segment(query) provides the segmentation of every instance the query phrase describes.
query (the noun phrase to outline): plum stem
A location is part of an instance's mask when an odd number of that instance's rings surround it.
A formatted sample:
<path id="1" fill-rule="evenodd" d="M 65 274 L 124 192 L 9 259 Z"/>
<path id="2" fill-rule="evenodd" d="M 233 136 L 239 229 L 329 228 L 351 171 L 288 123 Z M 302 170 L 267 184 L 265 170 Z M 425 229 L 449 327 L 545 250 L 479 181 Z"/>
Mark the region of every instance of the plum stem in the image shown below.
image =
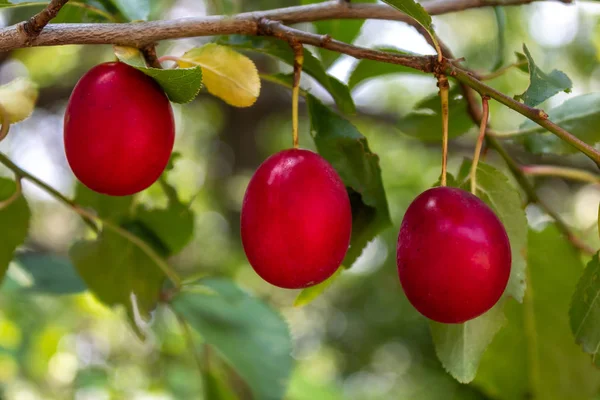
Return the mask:
<path id="1" fill-rule="evenodd" d="M 300 86 L 303 62 L 304 62 L 304 49 L 301 43 L 293 41 L 289 42 L 294 52 L 294 78 L 292 92 L 292 123 L 293 145 L 294 149 L 299 147 L 298 120 L 298 109 Z"/>
<path id="2" fill-rule="evenodd" d="M 448 97 L 449 87 L 449 83 L 446 75 L 441 74 L 437 76 L 438 81 L 439 93 L 441 101 L 442 125 L 442 163 L 441 182 L 441 186 L 446 186 L 447 182 L 447 166 L 448 146 L 449 102 Z"/>
<path id="3" fill-rule="evenodd" d="M 471 187 L 471 194 L 472 192 L 475 196 L 477 187 L 476 182 L 477 168 L 480 157 L 481 151 L 486 133 L 488 118 L 489 120 L 489 98 L 486 96 L 482 96 L 482 114 L 479 134 L 477 140 L 475 149 L 470 173 Z"/>
<path id="4" fill-rule="evenodd" d="M 0 201 L 0 210 L 2 210 L 8 207 L 16 201 L 22 194 L 22 183 L 21 181 L 22 177 L 17 174 L 15 174 L 15 181 L 16 185 L 15 192 L 8 198 L 2 201 Z"/>

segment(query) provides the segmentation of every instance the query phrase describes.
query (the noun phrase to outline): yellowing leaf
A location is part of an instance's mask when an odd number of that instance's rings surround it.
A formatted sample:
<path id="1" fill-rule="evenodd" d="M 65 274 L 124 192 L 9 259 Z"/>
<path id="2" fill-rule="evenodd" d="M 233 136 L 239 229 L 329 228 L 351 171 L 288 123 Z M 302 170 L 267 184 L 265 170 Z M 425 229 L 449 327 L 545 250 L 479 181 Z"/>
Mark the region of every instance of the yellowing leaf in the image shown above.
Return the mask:
<path id="1" fill-rule="evenodd" d="M 200 66 L 203 74 L 203 82 L 210 93 L 222 99 L 230 105 L 238 107 L 248 107 L 254 104 L 260 92 L 260 79 L 257 69 L 252 60 L 228 47 L 211 43 L 199 48 L 195 48 L 185 53 L 178 63 L 180 67 L 185 68 L 193 66 Z"/>
<path id="2" fill-rule="evenodd" d="M 0 86 L 0 104 L 4 109 L 7 114 L 11 124 L 24 120 L 33 112 L 38 96 L 38 89 L 36 84 L 31 80 L 24 78 L 18 78 L 5 85 Z"/>

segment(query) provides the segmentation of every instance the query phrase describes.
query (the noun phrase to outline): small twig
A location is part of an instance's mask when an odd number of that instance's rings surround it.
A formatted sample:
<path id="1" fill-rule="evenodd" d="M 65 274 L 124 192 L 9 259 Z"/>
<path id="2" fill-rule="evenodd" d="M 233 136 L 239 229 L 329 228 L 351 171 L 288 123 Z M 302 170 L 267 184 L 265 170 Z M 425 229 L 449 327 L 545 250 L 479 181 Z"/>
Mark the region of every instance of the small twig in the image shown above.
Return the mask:
<path id="1" fill-rule="evenodd" d="M 441 186 L 446 186 L 447 182 L 447 167 L 448 147 L 449 125 L 449 83 L 447 78 L 443 73 L 437 76 L 438 81 L 439 93 L 441 101 L 442 125 L 442 161 L 441 182 Z"/>
<path id="2" fill-rule="evenodd" d="M 574 168 L 563 167 L 551 165 L 529 165 L 525 166 L 521 166 L 521 170 L 527 175 L 557 177 L 600 185 L 600 176 L 597 175 L 590 172 Z"/>
<path id="3" fill-rule="evenodd" d="M 476 195 L 476 185 L 477 167 L 479 160 L 482 147 L 486 132 L 489 115 L 489 107 L 488 100 L 489 100 L 487 96 L 482 96 L 482 108 L 483 108 L 481 121 L 480 126 L 480 130 L 476 144 L 470 175 L 471 179 L 471 192 Z"/>
<path id="4" fill-rule="evenodd" d="M 44 10 L 41 11 L 33 16 L 27 21 L 20 24 L 20 28 L 26 36 L 26 42 L 29 43 L 39 36 L 39 35 L 47 24 L 55 17 L 61 9 L 69 0 L 51 0 Z"/>

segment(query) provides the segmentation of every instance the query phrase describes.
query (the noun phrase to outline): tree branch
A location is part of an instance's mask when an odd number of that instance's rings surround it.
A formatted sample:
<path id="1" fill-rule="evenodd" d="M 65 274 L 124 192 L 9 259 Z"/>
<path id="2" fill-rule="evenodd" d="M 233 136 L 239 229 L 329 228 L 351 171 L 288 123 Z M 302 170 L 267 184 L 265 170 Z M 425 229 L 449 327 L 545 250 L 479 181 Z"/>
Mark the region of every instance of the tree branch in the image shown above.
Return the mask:
<path id="1" fill-rule="evenodd" d="M 162 40 L 202 36 L 241 34 L 255 35 L 258 29 L 258 21 L 264 18 L 289 24 L 335 19 L 377 19 L 401 21 L 414 24 L 411 18 L 387 5 L 383 4 L 357 3 L 346 3 L 333 0 L 321 3 L 262 11 L 242 13 L 234 16 L 214 16 L 157 21 L 116 24 L 112 23 L 102 24 L 50 24 L 44 30 L 32 37 L 22 34 L 22 29 L 13 26 L 0 29 L 0 52 L 30 46 L 49 46 L 71 44 L 113 44 L 140 48 Z M 434 0 L 424 4 L 425 9 L 432 15 L 437 15 L 460 11 L 467 9 L 501 5 L 517 5 L 530 3 L 537 0 Z M 54 0 L 50 3 L 66 3 L 66 0 Z M 562 0 L 564 4 L 571 0 Z"/>
<path id="2" fill-rule="evenodd" d="M 52 0 L 45 9 L 34 15 L 29 20 L 18 25 L 17 29 L 24 33 L 25 37 L 25 42 L 29 43 L 39 35 L 47 24 L 57 15 L 60 10 L 69 0 Z"/>

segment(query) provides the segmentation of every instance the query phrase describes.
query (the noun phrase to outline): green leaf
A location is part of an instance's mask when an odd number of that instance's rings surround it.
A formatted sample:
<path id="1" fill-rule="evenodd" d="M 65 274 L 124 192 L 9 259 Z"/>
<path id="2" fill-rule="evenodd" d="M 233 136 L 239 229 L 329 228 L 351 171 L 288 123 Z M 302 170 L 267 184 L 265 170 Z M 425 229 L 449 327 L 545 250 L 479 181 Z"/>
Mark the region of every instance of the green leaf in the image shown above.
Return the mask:
<path id="1" fill-rule="evenodd" d="M 348 86 L 353 89 L 359 84 L 366 80 L 377 77 L 394 74 L 409 74 L 413 75 L 426 76 L 423 72 L 416 69 L 389 63 L 384 63 L 372 60 L 362 59 L 356 65 L 349 78 Z M 387 52 L 404 55 L 412 55 L 412 53 L 388 47 L 376 47 L 375 49 Z"/>
<path id="2" fill-rule="evenodd" d="M 408 15 L 414 19 L 428 31 L 433 35 L 432 22 L 431 17 L 423 7 L 419 4 L 413 0 L 382 0 L 386 3 Z"/>
<path id="3" fill-rule="evenodd" d="M 0 209 L 0 224 L 3 228 L 0 234 L 0 280 L 2 280 L 5 274 L 9 264 L 17 247 L 25 241 L 28 232 L 30 219 L 30 212 L 29 207 L 25 199 L 22 195 L 13 202 L 4 208 Z M 0 201 L 8 200 L 15 192 L 16 188 L 16 183 L 10 179 L 0 178 Z"/>
<path id="4" fill-rule="evenodd" d="M 335 273 L 324 281 L 314 286 L 303 289 L 300 293 L 296 298 L 294 302 L 294 307 L 301 307 L 307 305 L 321 295 L 341 274 L 344 268 L 340 266 Z"/>
<path id="5" fill-rule="evenodd" d="M 462 383 L 469 383 L 475 378 L 482 355 L 504 323 L 505 319 L 503 311 L 502 299 L 495 307 L 479 317 L 461 324 L 442 324 L 430 320 L 431 332 L 437 355 L 445 369 L 456 379 Z"/>
<path id="6" fill-rule="evenodd" d="M 69 251 L 69 255 L 75 267 L 89 289 L 97 296 L 99 300 L 110 306 L 121 305 L 126 307 L 129 317 L 135 321 L 139 315 L 142 319 L 148 319 L 151 311 L 155 308 L 165 276 L 152 259 L 130 241 L 111 231 L 103 231 L 95 241 L 80 241 L 75 243 Z"/>
<path id="7" fill-rule="evenodd" d="M 348 189 L 352 208 L 352 234 L 350 247 L 343 262 L 347 267 L 351 267 L 354 262 L 362 252 L 363 248 L 381 231 L 391 224 L 387 201 L 382 180 L 378 156 L 370 151 L 367 140 L 349 121 L 339 116 L 313 96 L 308 95 L 307 100 L 311 122 L 311 131 L 319 153 L 333 165 Z"/>
<path id="8" fill-rule="evenodd" d="M 292 346 L 289 330 L 287 324 L 278 313 L 259 300 L 248 295 L 232 282 L 224 279 L 205 279 L 197 283 L 212 290 L 217 294 L 209 295 L 194 290 L 194 286 L 186 287 L 172 299 L 171 304 L 176 313 L 182 316 L 203 338 L 208 344 L 212 345 L 249 385 L 256 399 L 267 400 L 282 400 L 286 392 L 286 386 L 292 370 L 293 360 L 291 356 Z"/>
<path id="9" fill-rule="evenodd" d="M 426 142 L 441 142 L 442 138 L 441 102 L 439 96 L 435 94 L 424 99 L 416 105 L 414 111 L 401 118 L 398 123 L 398 127 L 403 133 Z M 454 138 L 466 133 L 475 126 L 467 110 L 467 105 L 458 87 L 455 87 L 450 90 L 449 97 L 449 107 L 450 111 L 449 128 L 449 137 Z"/>
<path id="10" fill-rule="evenodd" d="M 576 340 L 582 347 L 585 352 L 592 355 L 593 362 L 600 367 L 600 360 L 596 358 L 600 347 L 600 302 L 598 301 L 600 297 L 600 264 L 597 253 L 587 265 L 580 279 L 572 299 L 570 311 L 570 320 L 571 328 Z"/>
<path id="11" fill-rule="evenodd" d="M 181 203 L 174 188 L 164 182 L 169 200 L 166 208 L 162 209 L 149 209 L 141 204 L 137 209 L 136 214 L 136 219 L 143 223 L 147 228 L 151 229 L 165 246 L 169 249 L 168 254 L 171 255 L 179 253 L 193 237 L 194 225 L 194 217 L 193 213 L 188 206 Z"/>
<path id="12" fill-rule="evenodd" d="M 110 0 L 129 21 L 143 20 L 147 20 L 151 11 L 151 7 L 150 0 Z"/>
<path id="13" fill-rule="evenodd" d="M 202 72 L 200 67 L 170 69 L 159 69 L 146 67 L 144 60 L 140 52 L 136 49 L 127 47 L 115 46 L 115 53 L 119 60 L 132 66 L 156 80 L 163 89 L 171 101 L 177 103 L 187 103 L 193 100 L 199 92 L 202 86 Z"/>
<path id="14" fill-rule="evenodd" d="M 503 7 L 497 6 L 493 8 L 496 21 L 497 32 L 496 39 L 497 45 L 496 56 L 496 60 L 493 67 L 492 66 L 492 71 L 496 71 L 502 67 L 504 63 L 504 57 L 506 45 L 505 35 L 506 21 L 506 13 Z"/>
<path id="15" fill-rule="evenodd" d="M 600 373 L 575 343 L 569 325 L 568 316 L 570 299 L 583 268 L 579 252 L 564 237 L 554 225 L 548 225 L 542 232 L 530 231 L 528 239 L 528 288 L 523 305 L 509 300 L 505 307 L 507 322 L 506 327 L 500 331 L 483 356 L 475 383 L 491 398 L 502 400 L 527 399 L 561 400 L 568 399 L 592 399 L 600 388 Z"/>
<path id="16" fill-rule="evenodd" d="M 517 60 L 517 64 L 523 64 L 519 66 L 518 69 L 526 73 L 529 73 L 529 66 L 527 58 L 524 53 L 516 52 L 515 53 Z"/>
<path id="17" fill-rule="evenodd" d="M 337 40 L 347 43 L 352 43 L 359 34 L 365 20 L 353 20 L 348 19 L 344 20 L 330 20 L 313 22 L 319 35 L 328 35 Z M 329 68 L 340 56 L 339 53 L 320 48 L 318 50 L 324 65 Z M 318 3 L 322 0 L 302 0 L 300 3 L 304 5 Z M 367 0 L 360 3 L 375 3 L 377 0 Z"/>
<path id="18" fill-rule="evenodd" d="M 111 221 L 115 221 L 119 222 L 129 215 L 131 211 L 133 203 L 133 196 L 110 196 L 98 193 L 88 188 L 79 181 L 76 185 L 75 197 L 74 202 L 79 205 L 87 208 L 88 207 L 94 210 L 100 218 Z"/>
<path id="19" fill-rule="evenodd" d="M 596 144 L 600 142 L 600 132 L 597 128 L 600 124 L 600 93 L 591 93 L 583 95 L 577 96 L 567 100 L 558 106 L 551 109 L 547 113 L 550 120 L 559 125 L 583 141 L 591 145 Z M 529 151 L 536 153 L 567 154 L 576 152 L 577 150 L 554 135 L 550 133 L 546 133 L 545 129 L 532 121 L 528 120 L 519 127 L 523 134 L 523 140 L 526 147 Z"/>
<path id="20" fill-rule="evenodd" d="M 15 260 L 16 265 L 27 278 L 27 285 L 22 285 L 24 291 L 29 292 L 59 295 L 75 294 L 88 290 L 85 284 L 77 273 L 68 258 L 51 254 L 29 253 L 24 253 L 16 256 Z"/>
<path id="21" fill-rule="evenodd" d="M 203 382 L 205 386 L 204 391 L 206 399 L 215 400 L 237 400 L 239 399 L 235 392 L 230 388 L 227 382 L 227 378 L 225 377 L 223 372 L 219 370 L 215 370 L 215 368 L 212 364 L 210 371 L 203 371 Z"/>
<path id="22" fill-rule="evenodd" d="M 47 4 L 49 2 L 47 1 L 39 1 L 17 0 L 0 0 L 0 8 L 9 8 L 26 6 L 43 5 Z"/>
<path id="23" fill-rule="evenodd" d="M 336 104 L 343 113 L 350 114 L 354 114 L 356 110 L 350 91 L 347 86 L 335 78 L 327 74 L 321 62 L 305 48 L 304 55 L 303 72 L 311 76 L 330 93 Z M 267 54 L 277 58 L 289 65 L 293 66 L 294 62 L 294 57 L 293 52 L 288 44 L 280 40 L 263 37 L 256 37 L 235 35 L 219 38 L 219 44 L 227 45 L 236 48 Z"/>
<path id="24" fill-rule="evenodd" d="M 526 285 L 525 281 L 526 269 L 525 251 L 527 247 L 527 236 L 528 226 L 522 200 L 519 191 L 511 184 L 505 175 L 490 165 L 479 161 L 477 171 L 477 196 L 489 205 L 504 225 L 510 242 L 512 259 L 511 272 L 505 294 L 514 298 L 522 303 Z M 468 177 L 472 164 L 471 160 L 465 160 L 462 165 L 458 177 L 458 181 L 462 182 Z M 465 190 L 470 190 L 470 180 L 466 180 L 461 186 Z"/>
<path id="25" fill-rule="evenodd" d="M 531 107 L 535 107 L 549 98 L 562 91 L 570 93 L 572 87 L 572 83 L 568 76 L 561 71 L 554 70 L 549 74 L 543 73 L 535 63 L 527 47 L 523 44 L 523 49 L 529 65 L 530 85 L 524 93 L 515 97 L 515 99 L 520 99 L 527 105 Z"/>

